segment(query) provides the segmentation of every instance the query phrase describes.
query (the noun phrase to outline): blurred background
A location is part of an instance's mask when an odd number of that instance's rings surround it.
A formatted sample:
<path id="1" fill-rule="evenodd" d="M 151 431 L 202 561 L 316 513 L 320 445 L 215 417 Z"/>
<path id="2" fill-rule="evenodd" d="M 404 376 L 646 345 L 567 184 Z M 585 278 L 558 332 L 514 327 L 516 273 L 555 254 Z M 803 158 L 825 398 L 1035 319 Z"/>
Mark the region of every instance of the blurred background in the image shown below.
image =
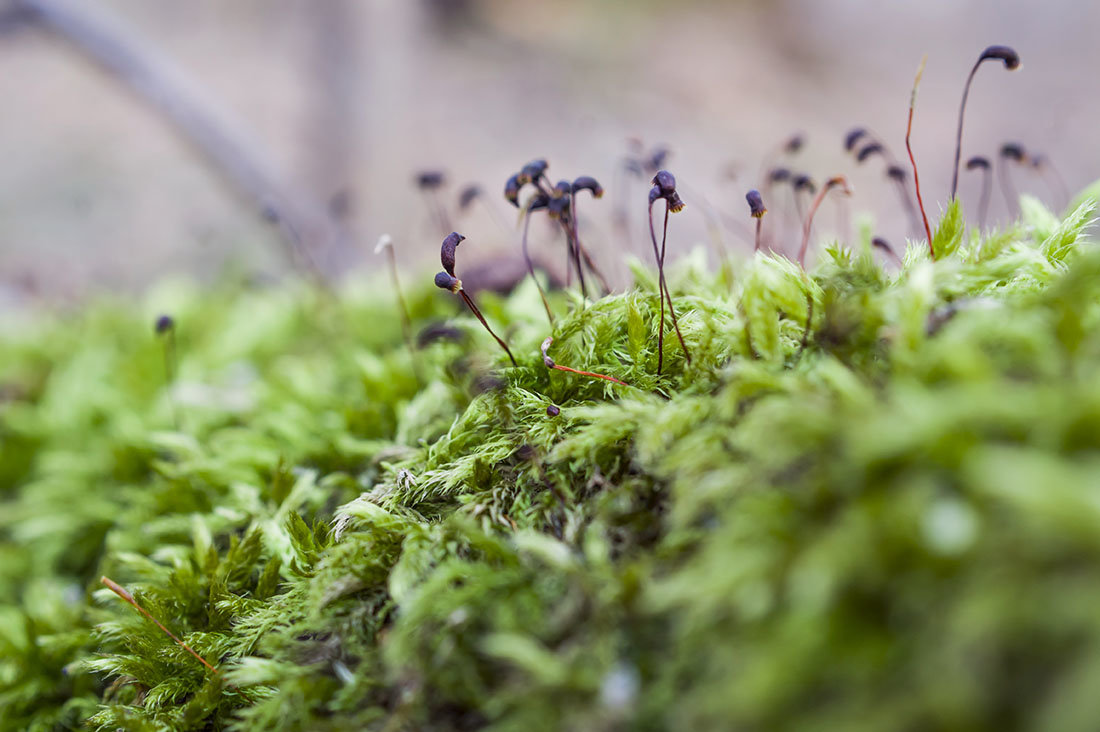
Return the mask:
<path id="1" fill-rule="evenodd" d="M 910 89 L 922 54 L 930 56 L 918 100 L 913 142 L 931 218 L 948 197 L 957 109 L 966 74 L 984 46 L 1002 42 L 1018 49 L 1024 68 L 1007 74 L 999 64 L 984 65 L 971 92 L 963 154 L 995 157 L 1002 142 L 1017 141 L 1055 167 L 1071 192 L 1100 176 L 1099 4 L 1090 0 L 925 0 L 910 3 L 813 0 L 754 2 L 619 0 L 233 0 L 0 0 L 0 304 L 77 300 L 93 292 L 138 290 L 154 278 L 181 273 L 211 280 L 229 268 L 264 280 L 282 277 L 291 265 L 287 243 L 300 240 L 316 266 L 332 274 L 381 266 L 372 252 L 379 234 L 392 234 L 403 265 L 434 270 L 442 222 L 413 178 L 423 170 L 445 171 L 447 184 L 435 193 L 454 227 L 468 236 L 467 258 L 516 249 L 515 212 L 500 196 L 505 178 L 532 157 L 548 158 L 551 179 L 595 175 L 609 191 L 602 201 L 579 203 L 586 242 L 610 268 L 628 251 L 645 256 L 645 180 L 623 174 L 624 158 L 668 146 L 665 166 L 678 176 L 688 208 L 674 220 L 669 247 L 678 252 L 706 243 L 712 255 L 751 250 L 744 191 L 763 185 L 762 170 L 779 163 L 821 181 L 837 172 L 848 175 L 855 190 L 850 211 L 824 206 L 817 232 L 824 237 L 869 215 L 873 230 L 898 245 L 913 232 L 878 159 L 859 165 L 842 148 L 846 130 L 869 126 L 901 159 Z M 791 193 L 776 190 L 767 202 L 777 248 L 798 248 Z M 1052 176 L 1022 166 L 1012 171 L 1014 185 L 1060 208 L 1066 200 Z M 959 191 L 968 211 L 977 208 L 981 175 L 963 172 Z M 462 214 L 455 210 L 460 189 L 476 182 L 488 193 Z M 795 132 L 806 142 L 795 156 L 772 155 Z M 994 189 L 990 223 L 1008 216 L 1003 194 Z M 552 246 L 551 230 L 536 226 L 533 237 Z M 614 213 L 625 204 L 625 229 Z"/>

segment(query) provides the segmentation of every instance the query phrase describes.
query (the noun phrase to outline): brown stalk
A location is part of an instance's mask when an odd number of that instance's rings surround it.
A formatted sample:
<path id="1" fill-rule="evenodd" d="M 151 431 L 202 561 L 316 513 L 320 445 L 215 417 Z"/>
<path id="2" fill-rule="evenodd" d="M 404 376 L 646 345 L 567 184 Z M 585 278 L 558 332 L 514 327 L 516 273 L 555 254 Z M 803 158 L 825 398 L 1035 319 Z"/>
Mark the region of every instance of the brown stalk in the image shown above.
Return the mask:
<path id="1" fill-rule="evenodd" d="M 548 355 L 548 350 L 553 342 L 553 337 L 547 337 L 541 345 L 541 350 L 543 357 L 544 365 L 550 369 L 558 370 L 607 381 L 626 386 L 630 385 L 614 377 L 602 374 L 576 369 L 558 364 Z"/>
<path id="2" fill-rule="evenodd" d="M 1053 194 L 1059 198 L 1060 202 L 1058 205 L 1061 208 L 1067 206 L 1070 201 L 1070 195 L 1065 180 L 1047 156 L 1043 155 L 1034 155 L 1031 157 L 1032 167 L 1042 173 L 1046 173 L 1047 182 Z"/>
<path id="3" fill-rule="evenodd" d="M 525 209 L 523 214 L 524 220 L 521 244 L 522 253 L 530 276 L 535 283 L 549 321 L 550 325 L 553 326 L 555 321 L 544 290 L 535 273 L 532 261 L 530 258 L 528 248 L 528 237 L 530 221 L 530 211 Z"/>
<path id="4" fill-rule="evenodd" d="M 583 245 L 579 237 L 578 228 L 579 217 L 576 209 L 577 194 L 579 190 L 589 190 L 595 199 L 603 196 L 603 190 L 595 180 L 589 176 L 582 176 L 574 181 L 570 189 L 569 212 L 574 242 L 579 254 L 583 259 L 590 272 L 598 279 L 604 295 L 611 291 L 607 280 L 594 262 L 588 251 Z"/>
<path id="5" fill-rule="evenodd" d="M 806 294 L 807 304 L 807 321 L 800 344 L 797 357 L 801 357 L 808 345 L 812 326 L 813 312 L 813 298 L 811 293 L 808 289 Z"/>
<path id="6" fill-rule="evenodd" d="M 579 242 L 576 236 L 575 221 L 569 213 L 570 220 L 561 220 L 561 225 L 566 236 L 572 263 L 578 277 L 578 281 L 581 291 L 582 299 L 587 299 L 587 287 L 582 265 Z M 572 200 L 570 200 L 570 209 L 572 206 Z"/>
<path id="7" fill-rule="evenodd" d="M 209 670 L 217 676 L 220 672 L 193 649 L 169 630 L 158 620 L 135 600 L 131 593 L 106 576 L 102 576 L 100 582 L 133 607 L 140 613 L 152 622 L 178 645 L 192 655 Z"/>
<path id="8" fill-rule="evenodd" d="M 871 241 L 872 246 L 883 251 L 900 266 L 903 266 L 903 260 L 897 253 L 892 246 L 885 238 L 875 236 Z"/>
<path id="9" fill-rule="evenodd" d="M 727 268 L 731 266 L 727 249 L 722 233 L 724 225 L 741 237 L 751 238 L 749 231 L 740 221 L 728 221 L 721 211 L 717 211 L 702 192 L 678 181 L 678 187 L 688 193 L 692 200 L 698 202 L 700 211 L 703 215 L 707 231 L 718 257 Z"/>
<path id="10" fill-rule="evenodd" d="M 468 307 L 486 329 L 494 338 L 507 354 L 514 367 L 518 365 L 512 353 L 507 345 L 491 328 L 486 320 L 469 295 L 461 287 L 457 292 L 464 301 Z"/>
<path id="11" fill-rule="evenodd" d="M 432 219 L 433 219 L 440 232 L 448 232 L 452 227 L 448 215 L 439 195 L 437 190 L 433 189 L 423 190 L 424 197 Z"/>
<path id="12" fill-rule="evenodd" d="M 991 195 L 992 185 L 992 169 L 989 160 L 980 156 L 974 156 L 968 160 L 965 166 L 967 170 L 982 170 L 982 190 L 979 205 L 979 229 L 984 229 Z"/>
<path id="13" fill-rule="evenodd" d="M 229 117 L 224 106 L 196 90 L 203 89 L 177 63 L 133 31 L 107 4 L 61 0 L 18 0 L 0 3 L 0 13 L 9 9 L 50 33 L 133 92 L 139 101 L 163 119 L 169 130 L 195 149 L 204 161 L 234 189 L 248 199 L 266 220 L 281 224 L 278 229 L 291 265 L 307 267 L 309 275 L 322 279 L 311 251 L 325 245 L 343 245 L 347 239 L 346 232 L 322 204 L 277 175 L 269 157 L 256 145 L 256 136 Z"/>
<path id="14" fill-rule="evenodd" d="M 911 229 L 915 232 L 919 232 L 921 226 L 916 207 L 909 192 L 907 185 L 907 177 L 903 168 L 898 163 L 892 163 L 887 170 L 887 176 L 895 183 L 909 222 Z"/>
<path id="15" fill-rule="evenodd" d="M 665 295 L 667 299 L 671 318 L 674 326 L 675 331 L 685 356 L 686 361 L 690 364 L 691 358 L 680 330 L 676 313 L 674 309 L 669 288 L 666 281 L 664 285 Z M 667 228 L 670 211 L 668 201 L 666 201 L 666 207 L 664 216 L 663 231 L 661 247 L 661 277 L 663 281 L 665 277 L 664 272 L 665 248 L 667 237 Z"/>
<path id="16" fill-rule="evenodd" d="M 587 289 L 586 282 L 582 268 L 579 243 L 575 235 L 575 226 L 570 222 L 573 206 L 573 197 L 571 188 L 567 181 L 560 181 L 558 185 L 551 187 L 543 185 L 541 176 L 532 178 L 532 182 L 547 199 L 547 209 L 552 219 L 556 219 L 565 234 L 567 245 L 567 286 L 571 281 L 571 272 L 576 271 L 583 301 L 587 299 Z"/>
<path id="17" fill-rule="evenodd" d="M 665 283 L 663 272 L 663 260 L 658 247 L 655 232 L 652 215 L 653 200 L 651 200 L 649 206 L 649 225 L 655 258 L 657 262 L 659 277 L 659 289 L 660 317 L 658 335 L 658 361 L 657 374 L 661 375 L 663 364 L 663 335 L 664 331 Z M 666 215 L 668 205 L 666 200 Z"/>
<path id="18" fill-rule="evenodd" d="M 484 194 L 484 190 L 479 184 L 468 184 L 459 192 L 458 209 L 460 213 L 465 213 L 471 208 L 475 201 L 479 202 L 500 229 L 507 235 L 511 230 L 508 224 Z"/>
<path id="19" fill-rule="evenodd" d="M 180 429 L 178 409 L 175 402 L 175 396 L 171 392 L 178 369 L 177 364 L 177 352 L 174 320 L 169 315 L 160 315 L 155 324 L 155 333 L 163 339 L 163 356 L 167 386 L 169 390 L 169 402 L 172 414 L 173 423 L 176 429 Z"/>
<path id="20" fill-rule="evenodd" d="M 967 79 L 960 107 L 958 123 L 951 194 L 951 199 L 955 199 L 957 191 L 961 153 L 961 144 L 965 111 L 970 87 L 974 77 L 982 63 L 988 60 L 1001 60 L 1007 70 L 1016 70 L 1022 66 L 1018 54 L 1012 49 L 1006 46 L 990 46 L 983 51 L 974 65 Z"/>
<path id="21" fill-rule="evenodd" d="M 396 258 L 392 239 L 388 234 L 384 234 L 379 240 L 375 250 L 376 254 L 385 250 L 392 283 L 398 307 L 401 323 L 403 337 L 410 356 L 414 374 L 418 382 L 423 383 L 423 379 L 419 369 L 411 318 L 399 279 Z"/>
<path id="22" fill-rule="evenodd" d="M 1001 146 L 1000 157 L 999 178 L 1008 213 L 1011 218 L 1019 217 L 1019 193 L 1013 183 L 1009 168 L 1011 163 L 1023 164 L 1027 158 L 1027 154 L 1022 145 L 1015 143 L 1006 143 Z"/>
<path id="23" fill-rule="evenodd" d="M 927 60 L 926 54 L 921 61 L 915 78 L 909 107 L 907 129 L 905 139 L 906 147 L 913 171 L 915 191 L 928 243 L 931 259 L 935 261 L 935 254 L 931 232 L 921 194 L 918 171 L 911 145 L 911 135 L 913 118 L 918 88 Z"/>
<path id="24" fill-rule="evenodd" d="M 851 195 L 851 189 L 848 184 L 847 179 L 843 176 L 836 176 L 826 181 L 812 201 L 803 224 L 803 237 L 798 257 L 799 264 L 805 269 L 805 258 L 808 250 L 813 219 L 818 209 L 829 191 L 839 185 L 844 195 Z"/>
<path id="25" fill-rule="evenodd" d="M 667 226 L 670 209 L 670 202 L 666 199 L 663 235 L 660 248 L 657 244 L 652 214 L 652 210 L 654 199 L 649 203 L 649 225 L 654 252 L 657 261 L 659 274 L 659 297 L 661 302 L 660 319 L 660 324 L 658 336 L 658 362 L 657 375 L 661 374 L 663 365 L 664 306 L 667 302 L 675 330 L 688 363 L 692 362 L 691 358 L 679 328 L 678 322 L 666 281 L 664 272 L 665 246 L 667 239 Z"/>

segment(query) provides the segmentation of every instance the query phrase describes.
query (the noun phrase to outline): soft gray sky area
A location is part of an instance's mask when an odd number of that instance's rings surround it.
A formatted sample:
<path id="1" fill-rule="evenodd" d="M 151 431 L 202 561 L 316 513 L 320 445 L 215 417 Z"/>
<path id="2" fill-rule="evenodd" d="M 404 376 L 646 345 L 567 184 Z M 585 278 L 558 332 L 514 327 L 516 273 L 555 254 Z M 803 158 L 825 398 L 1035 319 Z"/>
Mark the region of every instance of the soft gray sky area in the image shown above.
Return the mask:
<path id="1" fill-rule="evenodd" d="M 895 189 L 885 182 L 878 161 L 859 167 L 842 150 L 844 132 L 857 124 L 873 128 L 900 159 L 912 77 L 923 54 L 930 56 L 918 99 L 914 145 L 931 217 L 948 197 L 957 109 L 966 74 L 984 46 L 1002 42 L 1018 49 L 1024 68 L 1010 74 L 994 63 L 982 67 L 971 93 L 963 155 L 994 155 L 1003 141 L 1018 141 L 1052 161 L 1072 190 L 1100 177 L 1100 43 L 1100 2 L 984 0 L 722 2 L 435 0 L 84 0 L 83 12 L 109 12 L 109 21 L 190 86 L 297 202 L 320 209 L 337 197 L 344 245 L 325 245 L 313 253 L 323 268 L 377 267 L 371 251 L 380 233 L 392 233 L 406 267 L 432 267 L 441 235 L 412 179 L 421 168 L 441 168 L 450 176 L 443 200 L 451 209 L 462 184 L 480 182 L 491 195 L 454 222 L 476 252 L 516 248 L 515 213 L 499 196 L 505 177 L 532 157 L 547 157 L 552 178 L 592 174 L 609 189 L 603 201 L 582 203 L 589 246 L 612 268 L 626 249 L 644 256 L 645 185 L 616 174 L 631 138 L 672 148 L 666 166 L 679 177 L 688 206 L 676 219 L 670 247 L 681 251 L 708 241 L 707 220 L 723 220 L 722 244 L 741 253 L 751 248 L 736 228 L 748 221 L 744 192 L 759 184 L 763 157 L 792 133 L 804 132 L 807 146 L 786 164 L 820 179 L 846 173 L 855 187 L 852 222 L 863 212 L 874 217 L 874 231 L 899 244 L 909 232 Z M 139 289 L 152 278 L 183 273 L 210 279 L 229 266 L 264 278 L 280 276 L 287 267 L 278 228 L 140 99 L 68 45 L 33 24 L 0 23 L 0 302 L 39 296 L 64 300 L 102 290 Z M 779 246 L 796 249 L 792 202 L 784 190 L 766 201 Z M 1047 178 L 1021 168 L 1015 184 L 1059 207 L 1065 202 Z M 823 206 L 817 235 L 834 234 L 844 220 L 839 207 Z M 980 181 L 964 172 L 960 189 L 965 206 L 976 209 Z M 615 232 L 613 210 L 625 200 L 633 239 Z M 990 219 L 1005 217 L 1005 201 L 995 189 Z M 558 251 L 547 230 L 536 227 L 535 238 Z"/>

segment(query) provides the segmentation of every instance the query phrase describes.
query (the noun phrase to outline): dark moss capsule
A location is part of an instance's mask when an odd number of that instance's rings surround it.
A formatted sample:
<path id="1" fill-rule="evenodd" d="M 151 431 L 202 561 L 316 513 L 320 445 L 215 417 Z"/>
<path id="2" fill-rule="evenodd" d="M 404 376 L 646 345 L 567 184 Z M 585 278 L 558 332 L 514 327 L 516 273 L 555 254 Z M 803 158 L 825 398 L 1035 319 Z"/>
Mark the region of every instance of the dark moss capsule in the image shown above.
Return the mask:
<path id="1" fill-rule="evenodd" d="M 768 181 L 771 183 L 780 183 L 789 180 L 793 174 L 788 168 L 779 167 L 771 170 L 768 174 Z"/>
<path id="2" fill-rule="evenodd" d="M 898 182 L 905 182 L 907 179 L 907 174 L 905 170 L 901 165 L 893 164 L 888 167 L 886 173 L 889 178 Z"/>
<path id="3" fill-rule="evenodd" d="M 509 203 L 518 208 L 519 206 L 518 199 L 520 190 L 522 186 L 519 179 L 519 174 L 515 174 L 507 179 L 504 189 L 504 196 Z"/>
<path id="4" fill-rule="evenodd" d="M 786 154 L 795 154 L 801 150 L 805 143 L 804 135 L 800 133 L 796 133 L 789 138 L 784 144 L 783 149 Z"/>
<path id="5" fill-rule="evenodd" d="M 762 218 L 767 212 L 760 193 L 757 189 L 751 189 L 746 195 L 746 200 L 750 208 L 750 213 L 753 218 Z"/>
<path id="6" fill-rule="evenodd" d="M 573 181 L 572 186 L 572 191 L 574 194 L 583 190 L 588 190 L 594 198 L 601 198 L 605 191 L 595 178 L 588 176 L 580 176 Z"/>
<path id="7" fill-rule="evenodd" d="M 335 217 L 339 219 L 346 219 L 350 217 L 354 211 L 354 197 L 352 192 L 347 189 L 343 189 L 336 192 L 329 198 L 328 205 L 329 212 Z"/>
<path id="8" fill-rule="evenodd" d="M 546 411 L 547 416 L 551 417 L 555 417 L 559 416 L 561 411 L 559 407 L 552 404 L 547 406 Z"/>
<path id="9" fill-rule="evenodd" d="M 533 195 L 528 201 L 525 207 L 528 212 L 544 209 L 547 209 L 550 203 L 550 198 L 541 192 Z"/>
<path id="10" fill-rule="evenodd" d="M 476 184 L 469 184 L 460 191 L 458 201 L 459 209 L 463 211 L 467 210 L 472 204 L 483 192 L 481 187 Z"/>
<path id="11" fill-rule="evenodd" d="M 442 323 L 434 323 L 427 326 L 420 331 L 417 336 L 417 345 L 422 348 L 432 343 L 439 341 L 452 341 L 456 342 L 460 341 L 464 338 L 465 334 L 461 329 Z"/>
<path id="12" fill-rule="evenodd" d="M 985 49 L 980 56 L 978 63 L 988 60 L 1001 60 L 1008 70 L 1015 70 L 1021 67 L 1021 63 L 1020 58 L 1017 52 L 1010 47 L 1001 45 L 993 45 Z"/>
<path id="13" fill-rule="evenodd" d="M 453 276 L 455 264 L 455 253 L 457 246 L 466 238 L 456 232 L 452 232 L 443 241 L 441 247 L 441 263 L 447 273 Z"/>
<path id="14" fill-rule="evenodd" d="M 660 197 L 666 198 L 676 192 L 676 181 L 674 176 L 668 170 L 658 170 L 651 182 L 660 191 Z"/>
<path id="15" fill-rule="evenodd" d="M 841 187 L 841 192 L 845 195 L 851 195 L 852 191 L 845 176 L 835 176 L 826 180 L 824 187 L 826 191 L 836 187 Z"/>
<path id="16" fill-rule="evenodd" d="M 1009 142 L 1002 145 L 1000 152 L 1000 157 L 1011 159 L 1020 163 L 1024 162 L 1027 156 L 1024 148 L 1021 144 Z"/>
<path id="17" fill-rule="evenodd" d="M 556 220 L 560 219 L 568 213 L 569 207 L 569 198 L 564 196 L 551 197 L 546 205 L 547 210 L 550 218 Z"/>
<path id="18" fill-rule="evenodd" d="M 816 186 L 808 174 L 798 174 L 792 178 L 791 182 L 794 190 L 800 192 L 804 191 L 812 194 L 816 192 Z"/>
<path id="19" fill-rule="evenodd" d="M 437 287 L 456 293 L 461 289 L 461 281 L 452 275 L 446 272 L 438 272 L 434 278 L 434 282 Z"/>
<path id="20" fill-rule="evenodd" d="M 422 190 L 434 190 L 443 186 L 445 182 L 445 174 L 440 171 L 430 170 L 418 172 L 415 178 L 417 187 Z"/>
<path id="21" fill-rule="evenodd" d="M 261 215 L 264 220 L 272 224 L 277 224 L 281 221 L 281 217 L 276 206 L 270 203 L 265 203 L 261 208 Z"/>
<path id="22" fill-rule="evenodd" d="M 559 219 L 567 215 L 570 211 L 571 195 L 572 187 L 570 181 L 562 180 L 557 182 L 550 192 L 550 199 L 547 206 L 549 216 L 553 219 Z"/>
<path id="23" fill-rule="evenodd" d="M 537 451 L 531 444 L 523 444 L 517 448 L 513 454 L 514 459 L 521 462 L 528 462 L 534 459 L 537 455 Z"/>
<path id="24" fill-rule="evenodd" d="M 856 156 L 857 162 L 862 163 L 866 161 L 870 157 L 877 154 L 882 154 L 884 150 L 883 146 L 877 142 L 872 142 L 860 149 Z"/>
<path id="25" fill-rule="evenodd" d="M 507 386 L 507 382 L 499 375 L 487 372 L 482 372 L 477 375 L 474 380 L 472 386 L 472 390 L 476 395 L 503 391 Z"/>
<path id="26" fill-rule="evenodd" d="M 658 146 L 653 149 L 650 154 L 647 162 L 647 166 L 650 171 L 656 171 L 662 169 L 672 151 L 668 147 L 662 146 Z"/>
<path id="27" fill-rule="evenodd" d="M 989 170 L 991 167 L 989 160 L 983 156 L 972 156 L 966 163 L 966 170 L 973 170 L 979 169 L 983 170 Z"/>
<path id="28" fill-rule="evenodd" d="M 844 147 L 847 152 L 852 152 L 856 146 L 864 137 L 868 135 L 868 131 L 864 128 L 857 127 L 850 130 L 845 136 L 844 143 Z"/>
<path id="29" fill-rule="evenodd" d="M 537 182 L 545 173 L 548 167 L 548 162 L 544 159 L 536 159 L 526 164 L 520 171 L 519 178 L 521 183 L 526 183 Z"/>
<path id="30" fill-rule="evenodd" d="M 161 335 L 169 331 L 174 329 L 174 321 L 172 317 L 168 315 L 160 315 L 155 322 L 155 332 L 157 335 Z"/>
<path id="31" fill-rule="evenodd" d="M 649 194 L 649 201 L 651 206 L 658 199 L 664 199 L 670 212 L 678 212 L 683 209 L 684 203 L 676 191 L 676 184 L 675 177 L 666 170 L 659 170 L 652 180 L 653 187 Z"/>

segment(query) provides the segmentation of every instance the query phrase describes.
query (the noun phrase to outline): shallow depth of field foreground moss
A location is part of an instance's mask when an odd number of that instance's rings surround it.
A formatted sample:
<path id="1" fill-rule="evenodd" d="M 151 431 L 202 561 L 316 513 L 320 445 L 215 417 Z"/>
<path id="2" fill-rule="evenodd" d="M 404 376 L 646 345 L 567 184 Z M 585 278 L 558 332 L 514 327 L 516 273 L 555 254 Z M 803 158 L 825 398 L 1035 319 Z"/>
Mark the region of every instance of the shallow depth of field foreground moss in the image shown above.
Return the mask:
<path id="1" fill-rule="evenodd" d="M 655 376 L 656 284 L 640 266 L 636 288 L 581 307 L 558 292 L 552 357 L 561 364 L 615 375 L 630 388 L 545 369 L 537 347 L 549 333 L 533 286 L 480 304 L 520 359 L 517 369 L 452 298 L 425 283 L 408 293 L 417 327 L 448 318 L 462 336 L 423 345 L 412 368 L 389 292 L 359 283 L 332 297 L 301 287 L 203 294 L 165 285 L 149 295 L 146 308 L 100 301 L 73 317 L 5 323 L 0 344 L 0 728 L 374 730 L 457 729 L 1093 729 L 1100 712 L 1100 252 L 1083 239 L 1094 205 L 1087 199 L 1060 220 L 1027 198 L 1018 227 L 983 238 L 951 207 L 935 233 L 936 263 L 914 243 L 900 272 L 883 270 L 864 244 L 825 252 L 808 279 L 786 259 L 760 256 L 715 277 L 693 256 L 673 270 L 671 282 L 693 361 L 687 365 L 675 337 L 665 338 L 665 375 Z M 215 676 L 97 581 L 111 577 L 222 672 Z M 170 390 L 151 322 L 163 310 L 178 323 L 180 368 Z M 808 346 L 803 350 L 807 293 L 815 303 Z"/>

